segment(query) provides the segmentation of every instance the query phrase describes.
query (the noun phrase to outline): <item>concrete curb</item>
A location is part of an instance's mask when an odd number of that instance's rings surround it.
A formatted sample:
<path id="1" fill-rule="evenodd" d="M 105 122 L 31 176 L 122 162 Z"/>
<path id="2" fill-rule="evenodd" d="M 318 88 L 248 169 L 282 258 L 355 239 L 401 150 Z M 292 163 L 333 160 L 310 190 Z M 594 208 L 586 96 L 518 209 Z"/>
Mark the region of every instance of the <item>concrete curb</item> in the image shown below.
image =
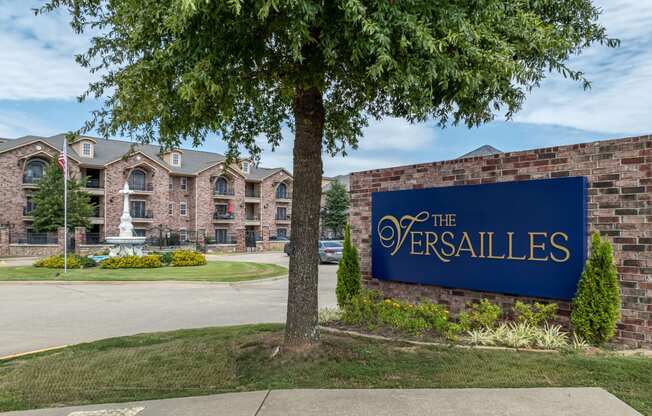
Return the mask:
<path id="1" fill-rule="evenodd" d="M 6 356 L 0 357 L 0 362 L 2 361 L 11 360 L 17 358 L 23 357 L 40 353 L 58 350 L 68 347 L 70 345 L 60 345 L 62 346 L 57 346 L 26 352 L 14 354 Z"/>
<path id="2" fill-rule="evenodd" d="M 19 280 L 6 280 L 0 281 L 0 286 L 3 285 L 114 285 L 149 284 L 194 284 L 217 285 L 227 286 L 268 282 L 285 279 L 288 279 L 288 274 L 272 277 L 257 279 L 229 282 L 191 281 L 193 280 L 153 280 L 149 281 L 145 280 L 127 281 L 114 280 L 100 281 L 80 281 L 74 280 L 69 281 L 63 280 L 27 280 L 23 281 Z"/>

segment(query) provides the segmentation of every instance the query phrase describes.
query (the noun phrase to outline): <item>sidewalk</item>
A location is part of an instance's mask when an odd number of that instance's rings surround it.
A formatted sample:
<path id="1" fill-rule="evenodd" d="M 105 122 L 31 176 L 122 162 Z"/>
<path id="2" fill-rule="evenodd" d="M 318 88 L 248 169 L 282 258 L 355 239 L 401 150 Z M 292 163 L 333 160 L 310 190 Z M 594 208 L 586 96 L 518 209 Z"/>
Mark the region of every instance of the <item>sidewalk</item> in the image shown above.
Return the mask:
<path id="1" fill-rule="evenodd" d="M 318 415 L 341 416 L 387 416 L 391 415 L 412 416 L 434 415 L 441 416 L 474 416 L 478 415 L 523 416 L 640 416 L 640 414 L 608 392 L 599 388 L 526 388 L 520 389 L 457 389 L 379 390 L 280 390 L 238 393 L 150 401 L 3 413 L 3 416 L 251 416 L 307 416 Z"/>

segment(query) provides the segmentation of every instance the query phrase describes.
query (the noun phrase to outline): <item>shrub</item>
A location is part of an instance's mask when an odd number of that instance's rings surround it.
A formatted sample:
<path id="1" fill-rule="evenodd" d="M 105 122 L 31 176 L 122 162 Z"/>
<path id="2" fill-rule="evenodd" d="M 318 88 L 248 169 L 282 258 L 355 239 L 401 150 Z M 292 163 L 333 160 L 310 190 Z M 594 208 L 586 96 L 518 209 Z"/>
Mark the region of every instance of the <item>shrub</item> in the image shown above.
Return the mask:
<path id="1" fill-rule="evenodd" d="M 616 270 L 611 245 L 606 238 L 602 240 L 598 233 L 594 233 L 592 240 L 590 255 L 579 282 L 577 292 L 572 304 L 571 322 L 576 333 L 584 340 L 598 345 L 607 342 L 614 336 L 616 324 L 619 318 L 620 300 L 620 294 Z"/>
<path id="2" fill-rule="evenodd" d="M 372 291 L 363 291 L 349 299 L 342 311 L 342 319 L 345 323 L 365 326 L 372 328 L 379 326 L 386 326 L 413 334 L 421 334 L 426 331 L 433 331 L 450 336 L 458 332 L 457 326 L 449 322 L 449 314 L 444 306 L 425 301 L 418 304 L 412 304 L 404 301 L 392 299 L 382 299 L 380 293 Z"/>
<path id="3" fill-rule="evenodd" d="M 101 267 L 107 269 L 134 268 L 157 268 L 162 267 L 160 256 L 156 255 L 148 255 L 144 256 L 129 256 L 115 257 L 106 259 L 100 263 Z"/>
<path id="4" fill-rule="evenodd" d="M 319 323 L 326 323 L 334 321 L 340 320 L 342 316 L 342 311 L 336 307 L 334 308 L 324 308 L 319 310 Z"/>
<path id="5" fill-rule="evenodd" d="M 470 330 L 467 334 L 469 342 L 475 345 L 497 345 L 515 348 L 526 348 L 535 347 L 549 349 L 562 349 L 568 347 L 568 334 L 564 332 L 559 325 L 549 325 L 545 324 L 544 327 L 538 327 L 526 322 L 501 323 L 498 327 L 492 329 L 488 328 Z"/>
<path id="6" fill-rule="evenodd" d="M 188 250 L 180 250 L 172 253 L 171 265 L 177 267 L 193 266 L 204 265 L 207 263 L 205 256 L 200 253 L 194 251 Z"/>
<path id="7" fill-rule="evenodd" d="M 163 253 L 159 253 L 160 258 L 162 263 L 167 266 L 168 265 L 169 265 L 172 263 L 173 257 L 171 252 L 161 252 Z"/>
<path id="8" fill-rule="evenodd" d="M 467 304 L 468 311 L 460 313 L 458 318 L 460 326 L 463 330 L 468 331 L 475 329 L 490 328 L 494 327 L 501 315 L 501 310 L 499 306 L 486 299 L 482 299 L 479 303 L 471 303 Z"/>
<path id="9" fill-rule="evenodd" d="M 337 282 L 336 293 L 338 305 L 342 308 L 349 300 L 360 292 L 361 286 L 360 267 L 356 248 L 351 242 L 351 237 L 350 228 L 347 224 L 345 228 L 345 237 L 343 247 L 343 253 L 337 271 Z"/>
<path id="10" fill-rule="evenodd" d="M 547 304 L 536 302 L 533 305 L 524 303 L 520 301 L 516 301 L 513 307 L 513 309 L 516 321 L 520 323 L 527 323 L 533 326 L 538 326 L 553 319 L 557 310 L 557 304 L 553 303 Z"/>
<path id="11" fill-rule="evenodd" d="M 94 267 L 96 266 L 96 262 L 92 259 L 88 257 L 71 254 L 72 255 L 68 255 L 67 262 L 67 267 L 71 269 Z M 34 263 L 34 267 L 53 268 L 60 269 L 64 268 L 64 255 L 54 255 L 39 260 Z"/>

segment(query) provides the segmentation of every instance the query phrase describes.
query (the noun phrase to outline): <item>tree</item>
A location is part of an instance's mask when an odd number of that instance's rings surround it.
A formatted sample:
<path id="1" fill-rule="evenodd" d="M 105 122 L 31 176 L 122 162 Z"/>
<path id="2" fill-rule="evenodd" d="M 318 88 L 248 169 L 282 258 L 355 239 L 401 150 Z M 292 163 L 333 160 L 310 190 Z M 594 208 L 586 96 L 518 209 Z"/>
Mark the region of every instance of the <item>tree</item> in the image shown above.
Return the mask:
<path id="1" fill-rule="evenodd" d="M 36 231 L 43 232 L 52 232 L 64 226 L 64 176 L 62 171 L 56 163 L 51 163 L 46 170 L 43 177 L 38 184 L 38 189 L 32 198 L 35 207 L 33 211 L 33 225 Z M 93 214 L 95 207 L 90 201 L 90 195 L 82 190 L 83 184 L 79 181 L 68 178 L 68 199 L 67 203 L 68 227 L 71 231 L 76 227 L 90 228 L 89 218 Z"/>
<path id="2" fill-rule="evenodd" d="M 330 189 L 325 192 L 325 205 L 322 214 L 323 225 L 328 228 L 332 229 L 337 236 L 342 236 L 342 232 L 347 223 L 349 203 L 348 193 L 345 186 L 336 180 L 331 183 Z"/>
<path id="3" fill-rule="evenodd" d="M 595 233 L 592 238 L 590 255 L 578 285 L 578 289 L 572 304 L 571 321 L 575 332 L 586 341 L 599 345 L 609 341 L 614 335 L 617 322 L 619 318 L 621 300 L 616 267 L 614 261 L 611 245 L 607 239 L 602 240 L 599 234 Z"/>
<path id="4" fill-rule="evenodd" d="M 339 263 L 337 273 L 337 280 L 336 293 L 338 305 L 342 308 L 350 299 L 358 294 L 361 289 L 361 281 L 359 261 L 356 248 L 351 241 L 351 235 L 350 228 L 347 224 L 345 227 L 345 234 L 342 257 Z"/>
<path id="5" fill-rule="evenodd" d="M 166 148 L 177 147 L 186 139 L 198 146 L 212 133 L 228 143 L 227 160 L 235 159 L 243 147 L 257 160 L 261 151 L 256 139 L 263 136 L 274 148 L 282 139 L 282 126 L 289 125 L 294 131 L 293 166 L 293 207 L 285 347 L 304 347 L 319 340 L 317 291 L 319 220 L 323 152 L 346 155 L 348 147 L 355 149 L 368 120 L 392 116 L 418 122 L 433 118 L 441 125 L 463 122 L 471 127 L 493 119 L 498 111 L 510 116 L 521 108 L 528 90 L 538 86 L 549 70 L 588 84 L 582 73 L 569 68 L 566 60 L 597 42 L 615 46 L 617 41 L 609 39 L 598 21 L 600 10 L 588 0 L 484 0 L 472 1 L 400 0 L 50 0 L 40 9 L 43 13 L 63 6 L 70 14 L 72 27 L 78 32 L 93 31 L 91 48 L 76 58 L 78 62 L 100 76 L 80 98 L 104 100 L 79 132 L 95 129 L 104 136 L 119 134 L 144 143 L 158 141 Z"/>

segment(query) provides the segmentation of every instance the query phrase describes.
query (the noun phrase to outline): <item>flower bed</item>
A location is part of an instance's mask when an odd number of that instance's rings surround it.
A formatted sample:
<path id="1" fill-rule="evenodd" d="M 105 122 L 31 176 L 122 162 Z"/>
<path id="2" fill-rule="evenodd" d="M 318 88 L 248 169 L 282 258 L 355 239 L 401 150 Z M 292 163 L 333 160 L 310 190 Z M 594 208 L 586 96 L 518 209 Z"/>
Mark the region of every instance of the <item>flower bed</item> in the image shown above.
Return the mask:
<path id="1" fill-rule="evenodd" d="M 67 256 L 67 268 L 71 269 L 75 269 L 91 267 L 94 267 L 98 264 L 91 258 L 72 254 Z M 64 255 L 54 255 L 38 260 L 34 263 L 34 267 L 45 268 L 64 269 Z"/>

